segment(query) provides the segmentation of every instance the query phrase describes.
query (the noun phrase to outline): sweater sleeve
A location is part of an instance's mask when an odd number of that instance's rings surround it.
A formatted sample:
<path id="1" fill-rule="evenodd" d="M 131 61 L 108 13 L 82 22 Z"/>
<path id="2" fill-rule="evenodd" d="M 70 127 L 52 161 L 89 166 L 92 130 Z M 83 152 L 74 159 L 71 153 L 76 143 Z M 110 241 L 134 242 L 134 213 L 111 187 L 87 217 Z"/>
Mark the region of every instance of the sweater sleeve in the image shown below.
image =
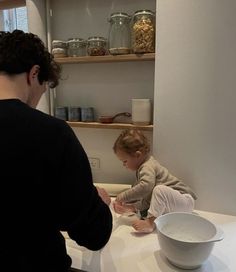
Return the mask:
<path id="1" fill-rule="evenodd" d="M 86 154 L 78 139 L 74 134 L 72 130 L 69 129 L 67 134 L 63 136 L 63 147 L 62 162 L 60 176 L 60 195 L 58 212 L 60 221 L 60 227 L 62 231 L 67 231 L 71 239 L 75 240 L 80 245 L 92 250 L 97 250 L 102 248 L 108 241 L 110 237 L 112 229 L 112 216 L 108 205 L 105 204 L 99 196 L 92 180 L 92 175 L 89 162 Z"/>
<path id="2" fill-rule="evenodd" d="M 138 171 L 137 176 L 137 183 L 131 188 L 121 193 L 117 196 L 117 200 L 123 202 L 135 202 L 140 201 L 147 196 L 152 193 L 152 191 L 155 185 L 155 170 L 147 165 L 145 165 Z"/>

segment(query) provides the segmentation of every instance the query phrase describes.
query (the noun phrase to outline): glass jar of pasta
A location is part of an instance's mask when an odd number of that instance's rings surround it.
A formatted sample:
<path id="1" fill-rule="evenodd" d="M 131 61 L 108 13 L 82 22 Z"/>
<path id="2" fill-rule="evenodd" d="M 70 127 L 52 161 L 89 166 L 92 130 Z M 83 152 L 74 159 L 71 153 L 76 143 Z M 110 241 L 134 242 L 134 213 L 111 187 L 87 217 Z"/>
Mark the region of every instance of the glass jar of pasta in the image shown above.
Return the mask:
<path id="1" fill-rule="evenodd" d="M 135 12 L 133 16 L 132 27 L 132 49 L 134 53 L 148 53 L 155 52 L 155 13 L 150 10 L 140 10 Z"/>

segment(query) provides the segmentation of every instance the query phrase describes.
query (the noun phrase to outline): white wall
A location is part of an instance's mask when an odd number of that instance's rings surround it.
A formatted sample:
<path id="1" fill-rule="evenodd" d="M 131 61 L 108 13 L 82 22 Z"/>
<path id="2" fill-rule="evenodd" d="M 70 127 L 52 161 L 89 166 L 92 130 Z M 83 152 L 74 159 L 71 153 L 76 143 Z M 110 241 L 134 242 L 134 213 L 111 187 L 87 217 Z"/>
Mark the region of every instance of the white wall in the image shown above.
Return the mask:
<path id="1" fill-rule="evenodd" d="M 196 207 L 200 209 L 231 214 L 236 214 L 236 124 L 236 30 L 236 0 L 158 0 L 157 11 L 157 56 L 155 82 L 155 108 L 154 152 L 159 159 L 172 173 L 181 178 L 195 190 L 198 196 Z"/>
<path id="2" fill-rule="evenodd" d="M 45 0 L 26 0 L 27 13 L 28 17 L 28 24 L 29 32 L 31 32 L 39 36 L 45 44 L 46 46 L 47 44 L 47 37 L 46 8 L 46 4 Z M 36 108 L 46 113 L 49 113 L 50 109 L 49 108 L 50 103 L 49 98 L 49 94 L 48 92 L 44 94 L 43 94 Z"/>
<path id="3" fill-rule="evenodd" d="M 110 183 L 115 183 L 132 184 L 135 180 L 135 173 L 129 170 L 124 167 L 122 162 L 118 160 L 113 151 L 113 146 L 115 141 L 119 134 L 120 134 L 121 130 L 105 129 L 75 128 L 74 130 L 87 153 L 89 157 L 100 158 L 100 170 L 93 170 L 93 177 L 95 182 Z M 152 132 L 144 132 L 145 134 L 150 140 L 152 143 Z"/>

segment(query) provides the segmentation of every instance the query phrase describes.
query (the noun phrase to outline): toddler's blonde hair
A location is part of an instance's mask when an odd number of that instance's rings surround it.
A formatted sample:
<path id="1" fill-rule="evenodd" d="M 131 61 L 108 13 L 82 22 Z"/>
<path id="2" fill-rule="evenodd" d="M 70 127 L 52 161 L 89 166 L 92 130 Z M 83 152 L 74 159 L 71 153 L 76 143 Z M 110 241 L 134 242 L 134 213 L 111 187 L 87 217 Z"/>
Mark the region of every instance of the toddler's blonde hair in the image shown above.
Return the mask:
<path id="1" fill-rule="evenodd" d="M 115 153 L 119 150 L 123 151 L 128 154 L 133 155 L 136 151 L 140 151 L 144 154 L 146 154 L 150 152 L 150 145 L 147 138 L 145 136 L 140 130 L 134 129 L 128 129 L 121 132 L 114 144 L 113 149 Z"/>

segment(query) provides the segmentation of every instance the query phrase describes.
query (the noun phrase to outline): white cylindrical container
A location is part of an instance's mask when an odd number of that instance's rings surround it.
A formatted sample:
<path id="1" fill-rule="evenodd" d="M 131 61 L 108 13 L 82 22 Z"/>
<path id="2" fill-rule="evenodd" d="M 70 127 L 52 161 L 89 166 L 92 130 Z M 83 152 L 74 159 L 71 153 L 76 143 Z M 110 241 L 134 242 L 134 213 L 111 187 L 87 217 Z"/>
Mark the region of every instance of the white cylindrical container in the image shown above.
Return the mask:
<path id="1" fill-rule="evenodd" d="M 135 125 L 147 125 L 151 124 L 151 103 L 150 99 L 132 99 L 132 123 Z"/>

